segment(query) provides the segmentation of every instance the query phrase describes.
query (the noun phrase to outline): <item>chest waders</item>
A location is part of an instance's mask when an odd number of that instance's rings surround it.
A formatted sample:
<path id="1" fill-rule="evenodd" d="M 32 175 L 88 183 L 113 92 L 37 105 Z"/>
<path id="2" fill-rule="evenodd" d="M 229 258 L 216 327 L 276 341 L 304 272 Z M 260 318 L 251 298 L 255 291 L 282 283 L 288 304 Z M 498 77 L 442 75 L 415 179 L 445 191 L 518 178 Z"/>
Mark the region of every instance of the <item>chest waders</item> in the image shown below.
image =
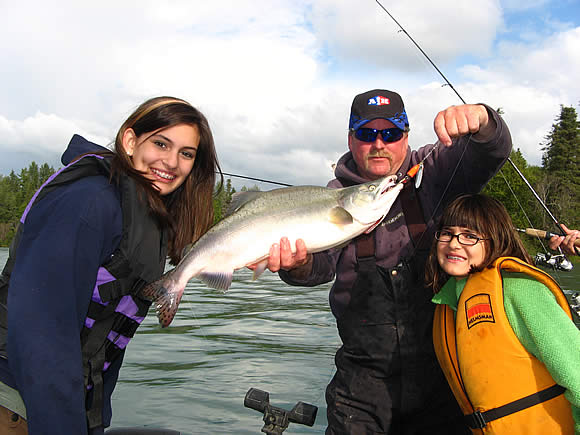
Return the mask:
<path id="1" fill-rule="evenodd" d="M 123 222 L 122 237 L 118 247 L 107 262 L 99 268 L 88 311 L 80 336 L 82 353 L 84 381 L 87 392 L 86 403 L 88 427 L 92 429 L 102 425 L 104 373 L 116 359 L 122 357 L 128 343 L 147 314 L 150 302 L 135 296 L 143 286 L 159 277 L 163 272 L 166 259 L 166 236 L 149 213 L 147 205 L 141 200 L 134 181 L 128 177 L 121 176 L 117 187 L 120 193 Z M 17 254 L 19 241 L 27 215 L 34 203 L 56 188 L 73 182 L 83 177 L 100 175 L 110 178 L 110 160 L 101 155 L 86 155 L 52 175 L 33 196 L 22 217 L 10 248 L 9 258 L 0 277 L 0 357 L 6 358 L 8 284 Z"/>
<path id="2" fill-rule="evenodd" d="M 350 301 L 338 310 L 337 325 L 343 345 L 337 352 L 335 359 L 337 371 L 326 392 L 329 427 L 327 433 L 355 434 L 382 433 L 398 434 L 423 432 L 403 431 L 413 426 L 428 428 L 430 421 L 414 421 L 432 407 L 434 400 L 439 400 L 437 406 L 450 404 L 452 411 L 433 418 L 441 420 L 448 419 L 450 414 L 459 421 L 460 413 L 435 357 L 432 341 L 432 323 L 435 305 L 431 303 L 432 291 L 423 285 L 424 264 L 428 251 L 429 237 L 423 237 L 426 226 L 414 187 L 412 183 L 400 193 L 406 223 L 415 247 L 415 255 L 408 259 L 401 259 L 395 267 L 386 269 L 376 264 L 374 232 L 355 239 L 357 277 L 352 288 L 335 289 L 336 294 L 330 297 Z M 447 427 L 443 433 L 464 433 L 463 428 L 455 432 Z"/>

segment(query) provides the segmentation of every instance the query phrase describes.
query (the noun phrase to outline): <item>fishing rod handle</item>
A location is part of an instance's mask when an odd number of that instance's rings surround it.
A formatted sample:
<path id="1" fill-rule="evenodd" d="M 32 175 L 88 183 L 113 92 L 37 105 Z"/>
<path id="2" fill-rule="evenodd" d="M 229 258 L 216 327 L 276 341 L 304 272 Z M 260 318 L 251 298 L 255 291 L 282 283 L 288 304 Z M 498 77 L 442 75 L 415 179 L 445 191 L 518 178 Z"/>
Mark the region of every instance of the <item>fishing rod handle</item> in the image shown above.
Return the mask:
<path id="1" fill-rule="evenodd" d="M 561 235 L 541 230 L 530 228 L 526 228 L 525 230 L 525 234 L 532 236 L 543 238 L 547 240 L 554 236 L 561 236 Z M 576 239 L 574 244 L 575 246 L 580 248 L 580 239 Z"/>

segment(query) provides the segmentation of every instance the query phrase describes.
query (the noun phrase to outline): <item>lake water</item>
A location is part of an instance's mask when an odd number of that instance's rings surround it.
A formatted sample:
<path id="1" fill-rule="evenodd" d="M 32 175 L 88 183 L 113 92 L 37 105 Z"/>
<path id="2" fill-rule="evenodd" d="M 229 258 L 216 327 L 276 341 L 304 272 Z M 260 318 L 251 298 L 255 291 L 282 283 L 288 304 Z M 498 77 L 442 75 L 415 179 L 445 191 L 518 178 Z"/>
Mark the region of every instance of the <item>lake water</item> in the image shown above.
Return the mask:
<path id="1" fill-rule="evenodd" d="M 289 287 L 268 271 L 256 281 L 251 281 L 251 270 L 240 270 L 235 273 L 233 287 L 225 294 L 206 288 L 197 281 L 189 283 L 176 317 L 169 328 L 160 329 L 153 309 L 129 345 L 113 399 L 113 427 L 158 427 L 194 434 L 258 434 L 263 424 L 261 413 L 244 407 L 244 397 L 250 387 L 269 392 L 271 405 L 290 410 L 299 400 L 319 407 L 313 428 L 292 423 L 284 433 L 293 434 L 323 433 L 327 423 L 324 390 L 334 373 L 334 354 L 340 344 L 334 320 L 328 306 L 329 284 L 313 288 Z M 555 276 L 567 292 L 580 291 L 580 264 L 571 272 L 560 272 Z M 0 248 L 0 264 L 4 264 L 8 250 Z"/>

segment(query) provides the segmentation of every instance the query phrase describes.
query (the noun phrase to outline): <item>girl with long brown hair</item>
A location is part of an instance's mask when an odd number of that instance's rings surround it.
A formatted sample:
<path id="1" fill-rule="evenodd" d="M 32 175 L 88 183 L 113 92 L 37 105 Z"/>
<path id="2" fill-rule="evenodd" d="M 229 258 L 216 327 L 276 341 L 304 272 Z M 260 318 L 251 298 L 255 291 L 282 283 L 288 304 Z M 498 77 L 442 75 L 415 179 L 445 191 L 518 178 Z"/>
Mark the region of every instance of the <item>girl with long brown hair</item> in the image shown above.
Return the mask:
<path id="1" fill-rule="evenodd" d="M 163 273 L 167 257 L 177 264 L 185 247 L 198 239 L 213 223 L 212 195 L 217 172 L 221 174 L 211 131 L 207 120 L 201 112 L 184 100 L 171 97 L 159 97 L 144 101 L 119 128 L 113 152 L 74 135 L 62 159 L 65 166 L 47 180 L 31 200 L 22 217 L 0 280 L 0 432 L 42 434 L 102 434 L 111 419 L 111 395 L 116 383 L 126 346 L 147 313 L 150 303 L 139 296 L 140 289 Z"/>

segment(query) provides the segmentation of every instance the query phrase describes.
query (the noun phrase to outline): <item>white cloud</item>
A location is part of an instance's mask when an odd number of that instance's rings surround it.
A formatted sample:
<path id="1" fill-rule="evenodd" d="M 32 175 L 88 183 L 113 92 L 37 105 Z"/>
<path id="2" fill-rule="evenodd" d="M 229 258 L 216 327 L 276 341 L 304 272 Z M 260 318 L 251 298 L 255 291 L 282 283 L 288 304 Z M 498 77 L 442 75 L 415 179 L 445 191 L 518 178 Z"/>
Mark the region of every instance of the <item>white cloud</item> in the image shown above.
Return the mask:
<path id="1" fill-rule="evenodd" d="M 53 114 L 46 114 L 38 111 L 34 116 L 28 117 L 22 120 L 10 120 L 0 115 L 0 136 L 2 139 L 2 145 L 13 150 L 18 147 L 31 147 L 22 151 L 33 152 L 45 150 L 50 151 L 62 151 L 62 145 L 68 142 L 71 136 L 76 133 L 82 135 L 91 140 L 104 144 L 108 143 L 110 139 L 90 132 L 95 130 L 95 126 L 83 121 L 76 121 L 65 119 Z"/>
<path id="2" fill-rule="evenodd" d="M 347 120 L 353 95 L 368 89 L 387 87 L 399 91 L 404 97 L 411 122 L 413 147 L 434 141 L 432 123 L 437 111 L 460 102 L 449 87 L 440 87 L 443 80 L 375 1 L 319 0 L 225 0 L 218 3 L 179 0 L 171 2 L 105 0 L 94 4 L 61 1 L 58 8 L 45 2 L 5 3 L 2 8 L 3 25 L 0 29 L 0 49 L 3 61 L 0 78 L 0 151 L 11 152 L 20 147 L 61 152 L 73 133 L 80 133 L 104 145 L 111 140 L 122 121 L 144 99 L 158 95 L 172 95 L 185 98 L 206 113 L 212 127 L 224 171 L 291 183 L 325 184 L 331 174 L 327 169 L 346 149 Z M 539 162 L 539 145 L 562 105 L 577 105 L 579 98 L 580 59 L 576 54 L 580 41 L 580 27 L 563 27 L 551 36 L 540 33 L 501 42 L 506 17 L 498 0 L 480 0 L 476 14 L 469 2 L 416 0 L 405 4 L 382 2 L 445 73 L 466 100 L 504 108 L 515 142 L 535 165 Z M 513 1 L 509 5 L 511 15 L 521 7 Z"/>
<path id="3" fill-rule="evenodd" d="M 555 35 L 543 41 L 541 45 L 504 44 L 498 57 L 485 68 L 473 65 L 462 68 L 463 77 L 469 81 L 462 85 L 469 100 L 487 102 L 493 107 L 502 107 L 506 113 L 505 117 L 509 124 L 514 142 L 514 146 L 521 148 L 525 158 L 532 164 L 539 165 L 541 161 L 540 143 L 544 142 L 544 138 L 549 131 L 553 122 L 560 112 L 560 105 L 577 107 L 580 100 L 580 84 L 577 79 L 580 75 L 580 59 L 576 52 L 580 46 L 580 26 Z"/>
<path id="4" fill-rule="evenodd" d="M 424 70 L 428 64 L 413 44 L 383 9 L 374 1 L 361 2 L 326 0 L 320 0 L 313 3 L 312 19 L 319 41 L 327 45 L 332 55 L 349 62 L 364 62 L 371 65 L 389 69 L 419 71 Z M 435 2 L 428 0 L 415 0 L 410 3 L 385 1 L 381 2 L 399 23 L 435 62 L 448 62 L 459 56 L 473 53 L 476 46 L 478 55 L 489 53 L 497 31 L 502 23 L 501 11 L 497 0 L 480 0 L 477 5 L 477 13 L 473 13 L 473 3 L 450 0 L 442 0 Z"/>

